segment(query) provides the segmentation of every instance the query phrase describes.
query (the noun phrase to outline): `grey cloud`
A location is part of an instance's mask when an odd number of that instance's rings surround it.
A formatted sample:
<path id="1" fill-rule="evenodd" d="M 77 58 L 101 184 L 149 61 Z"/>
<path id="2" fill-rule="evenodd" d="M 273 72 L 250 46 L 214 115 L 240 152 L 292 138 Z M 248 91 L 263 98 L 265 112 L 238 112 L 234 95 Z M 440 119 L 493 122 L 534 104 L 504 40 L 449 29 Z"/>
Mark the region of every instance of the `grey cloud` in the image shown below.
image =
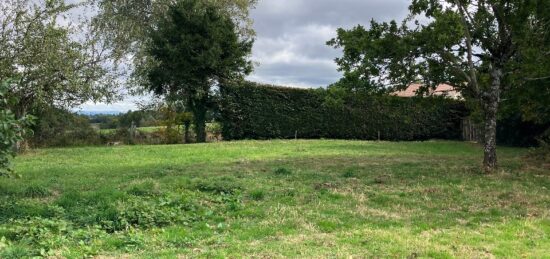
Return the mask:
<path id="1" fill-rule="evenodd" d="M 260 0 L 257 8 L 251 11 L 257 38 L 253 50 L 252 59 L 259 64 L 252 75 L 247 78 L 258 82 L 299 87 L 322 87 L 337 81 L 341 76 L 333 60 L 341 54 L 340 50 L 336 50 L 324 44 L 335 36 L 337 27 L 350 28 L 358 24 L 367 25 L 371 19 L 386 21 L 393 19 L 400 20 L 405 17 L 410 0 Z M 112 107 L 124 111 L 131 107 L 131 99 L 121 103 L 119 107 L 88 104 L 84 108 L 93 110 L 95 106 L 102 110 Z"/>
<path id="2" fill-rule="evenodd" d="M 325 84 L 339 77 L 339 73 L 336 71 L 336 67 L 332 64 L 327 62 L 315 62 L 303 61 L 305 62 L 281 63 L 275 63 L 261 67 L 261 73 L 257 73 L 251 76 L 250 79 L 259 82 L 279 85 L 299 87 L 321 87 L 327 85 Z"/>
<path id="3" fill-rule="evenodd" d="M 402 18 L 406 15 L 408 5 L 411 0 L 260 0 L 258 6 L 252 13 L 252 17 L 255 21 L 255 27 L 259 33 L 265 36 L 278 36 L 290 29 L 310 24 L 331 25 L 339 27 L 347 27 L 355 25 L 368 23 L 372 19 L 381 20 L 398 19 Z"/>
<path id="4" fill-rule="evenodd" d="M 326 45 L 326 42 L 335 36 L 337 27 L 350 28 L 358 24 L 368 24 L 371 19 L 387 21 L 393 19 L 403 19 L 407 13 L 409 0 L 268 0 L 260 0 L 256 9 L 251 12 L 257 34 L 257 39 L 253 52 L 253 60 L 261 64 L 248 79 L 275 84 L 316 87 L 325 86 L 338 80 L 341 75 L 337 72 L 333 60 L 342 53 Z"/>

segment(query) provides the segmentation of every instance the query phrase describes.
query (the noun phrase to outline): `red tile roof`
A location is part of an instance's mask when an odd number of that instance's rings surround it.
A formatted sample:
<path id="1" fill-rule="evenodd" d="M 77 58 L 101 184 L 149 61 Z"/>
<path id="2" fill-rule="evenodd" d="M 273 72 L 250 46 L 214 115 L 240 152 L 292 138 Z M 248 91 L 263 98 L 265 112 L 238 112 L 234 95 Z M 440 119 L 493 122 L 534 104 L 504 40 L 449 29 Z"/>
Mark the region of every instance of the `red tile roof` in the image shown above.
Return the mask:
<path id="1" fill-rule="evenodd" d="M 444 95 L 453 98 L 457 99 L 461 99 L 463 97 L 462 96 L 459 91 L 456 90 L 453 86 L 446 84 L 441 84 L 437 86 L 435 90 L 430 90 L 428 91 L 428 95 L 433 95 L 440 96 Z M 399 96 L 402 97 L 413 97 L 417 95 L 417 91 L 421 88 L 422 84 L 414 83 L 407 88 L 407 89 L 399 91 L 394 92 L 393 95 Z"/>

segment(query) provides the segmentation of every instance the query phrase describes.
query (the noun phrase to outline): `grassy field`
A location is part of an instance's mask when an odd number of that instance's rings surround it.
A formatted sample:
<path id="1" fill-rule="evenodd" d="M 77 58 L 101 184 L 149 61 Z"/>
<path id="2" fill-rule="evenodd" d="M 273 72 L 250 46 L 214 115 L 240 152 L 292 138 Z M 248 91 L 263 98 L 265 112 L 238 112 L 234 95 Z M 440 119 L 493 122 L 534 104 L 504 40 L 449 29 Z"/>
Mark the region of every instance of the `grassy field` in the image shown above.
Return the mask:
<path id="1" fill-rule="evenodd" d="M 87 256 L 102 258 L 263 257 L 326 257 L 477 258 L 508 257 L 550 258 L 550 173 L 548 168 L 523 162 L 526 149 L 499 148 L 501 171 L 491 175 L 482 175 L 479 170 L 481 150 L 477 145 L 458 142 L 403 142 L 399 143 L 319 140 L 315 141 L 250 141 L 192 145 L 97 147 L 35 150 L 16 159 L 16 169 L 23 177 L 19 179 L 0 179 L 0 258 L 17 258 L 38 255 L 56 257 L 81 258 Z"/>

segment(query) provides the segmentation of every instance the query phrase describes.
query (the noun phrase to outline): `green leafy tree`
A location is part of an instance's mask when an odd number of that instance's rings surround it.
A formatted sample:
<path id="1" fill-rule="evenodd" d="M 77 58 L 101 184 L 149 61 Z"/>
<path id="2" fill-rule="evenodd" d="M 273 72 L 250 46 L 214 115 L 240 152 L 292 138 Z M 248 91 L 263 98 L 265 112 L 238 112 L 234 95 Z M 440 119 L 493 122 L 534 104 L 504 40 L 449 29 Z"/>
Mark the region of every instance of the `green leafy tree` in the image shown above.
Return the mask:
<path id="1" fill-rule="evenodd" d="M 525 82 L 540 80 L 549 76 L 549 70 L 532 68 L 536 64 L 544 64 L 545 68 L 550 60 L 549 27 L 548 17 L 550 1 L 541 0 L 413 0 L 409 8 L 410 16 L 400 24 L 394 21 L 387 23 L 371 22 L 369 30 L 360 25 L 350 30 L 339 29 L 337 37 L 327 43 L 332 46 L 344 49 L 344 55 L 336 60 L 348 81 L 364 81 L 363 85 L 372 89 L 383 89 L 388 86 L 397 89 L 403 89 L 416 80 L 423 82 L 426 88 L 432 88 L 441 83 L 450 83 L 460 89 L 465 97 L 473 101 L 483 114 L 485 127 L 484 160 L 484 170 L 491 173 L 497 166 L 496 143 L 496 131 L 497 115 L 502 96 L 511 88 L 517 87 L 526 88 L 531 85 Z"/>
<path id="2" fill-rule="evenodd" d="M 513 71 L 506 79 L 505 91 L 502 94 L 502 103 L 503 117 L 520 116 L 523 121 L 534 123 L 538 125 L 550 125 L 550 82 L 550 3 L 547 1 L 540 1 L 533 15 L 530 19 L 532 25 L 522 32 L 529 40 L 519 42 L 518 48 L 521 54 L 511 62 L 509 70 Z"/>
<path id="3" fill-rule="evenodd" d="M 13 170 L 11 166 L 11 160 L 14 155 L 14 151 L 13 148 L 15 144 L 23 138 L 28 127 L 32 124 L 33 118 L 32 116 L 27 116 L 17 119 L 14 114 L 9 108 L 10 104 L 16 101 L 8 96 L 9 84 L 6 80 L 0 84 L 0 176 L 13 176 Z"/>
<path id="4" fill-rule="evenodd" d="M 33 115 L 37 117 L 32 127 L 33 135 L 26 139 L 31 143 L 33 147 L 61 147 L 83 145 L 96 145 L 100 143 L 100 137 L 97 131 L 92 125 L 88 116 L 76 114 L 68 110 L 52 107 L 45 107 L 33 111 Z"/>
<path id="5" fill-rule="evenodd" d="M 165 12 L 177 1 L 171 0 L 138 0 L 134 1 L 120 0 L 89 0 L 88 2 L 93 6 L 97 7 L 98 13 L 94 18 L 94 22 L 100 26 L 111 46 L 118 50 L 121 54 L 130 51 L 139 49 L 147 40 L 149 31 L 154 28 L 154 25 L 165 16 Z M 249 10 L 255 6 L 258 0 L 201 0 L 202 2 L 214 5 L 222 12 L 226 15 L 230 16 L 234 22 L 238 25 L 238 31 L 241 36 L 249 37 L 255 35 L 252 26 L 252 21 L 249 17 Z"/>
<path id="6" fill-rule="evenodd" d="M 69 4 L 62 0 L 33 1 L 29 0 L 6 0 L 0 2 L 0 80 L 14 79 L 14 84 L 9 84 L 8 95 L 15 97 L 20 100 L 11 107 L 17 118 L 22 118 L 34 108 L 49 106 L 68 108 L 77 106 L 87 101 L 111 100 L 116 95 L 115 82 L 116 76 L 113 72 L 112 57 L 96 27 L 88 20 L 68 15 L 82 6 L 77 4 Z"/>
<path id="7" fill-rule="evenodd" d="M 217 6 L 208 2 L 196 0 L 182 0 L 169 7 L 166 17 L 159 21 L 150 35 L 151 39 L 147 52 L 149 56 L 149 64 L 146 75 L 149 82 L 147 88 L 158 95 L 164 95 L 171 99 L 177 99 L 184 100 L 185 105 L 193 114 L 194 123 L 198 142 L 206 142 L 206 118 L 208 109 L 213 106 L 213 87 L 227 81 L 236 80 L 251 72 L 252 66 L 248 58 L 254 41 L 240 37 L 235 22 Z"/>
<path id="8" fill-rule="evenodd" d="M 141 87 L 145 84 L 143 75 L 147 69 L 148 64 L 147 59 L 148 54 L 147 50 L 150 39 L 150 33 L 161 20 L 165 19 L 168 9 L 177 1 L 173 0 L 138 0 L 134 1 L 120 0 L 88 0 L 88 3 L 97 10 L 97 14 L 92 21 L 98 29 L 102 36 L 103 41 L 116 58 L 117 62 L 121 62 L 128 66 L 131 73 L 128 82 L 133 93 L 141 94 L 145 88 Z M 255 6 L 258 0 L 201 0 L 200 2 L 217 7 L 220 12 L 231 18 L 237 28 L 237 31 L 240 37 L 250 39 L 254 37 L 255 33 L 252 27 L 252 21 L 249 17 L 249 10 Z"/>

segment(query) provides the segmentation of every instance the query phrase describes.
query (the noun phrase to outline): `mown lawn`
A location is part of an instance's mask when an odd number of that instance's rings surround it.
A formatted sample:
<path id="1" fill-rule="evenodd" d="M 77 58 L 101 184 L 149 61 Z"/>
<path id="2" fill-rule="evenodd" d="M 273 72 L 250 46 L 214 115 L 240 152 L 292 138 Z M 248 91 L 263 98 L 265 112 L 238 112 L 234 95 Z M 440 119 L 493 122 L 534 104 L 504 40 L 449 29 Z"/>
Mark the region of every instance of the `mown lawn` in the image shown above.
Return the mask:
<path id="1" fill-rule="evenodd" d="M 94 256 L 102 258 L 261 257 L 406 257 L 466 258 L 511 257 L 550 258 L 550 173 L 548 168 L 524 162 L 525 149 L 499 148 L 501 171 L 492 175 L 482 175 L 479 170 L 481 151 L 479 146 L 467 143 L 438 141 L 401 143 L 319 140 L 315 141 L 248 141 L 195 145 L 70 148 L 37 150 L 17 158 L 17 172 L 23 176 L 19 179 L 0 178 L 0 258 L 15 258 L 39 255 L 75 258 Z"/>

